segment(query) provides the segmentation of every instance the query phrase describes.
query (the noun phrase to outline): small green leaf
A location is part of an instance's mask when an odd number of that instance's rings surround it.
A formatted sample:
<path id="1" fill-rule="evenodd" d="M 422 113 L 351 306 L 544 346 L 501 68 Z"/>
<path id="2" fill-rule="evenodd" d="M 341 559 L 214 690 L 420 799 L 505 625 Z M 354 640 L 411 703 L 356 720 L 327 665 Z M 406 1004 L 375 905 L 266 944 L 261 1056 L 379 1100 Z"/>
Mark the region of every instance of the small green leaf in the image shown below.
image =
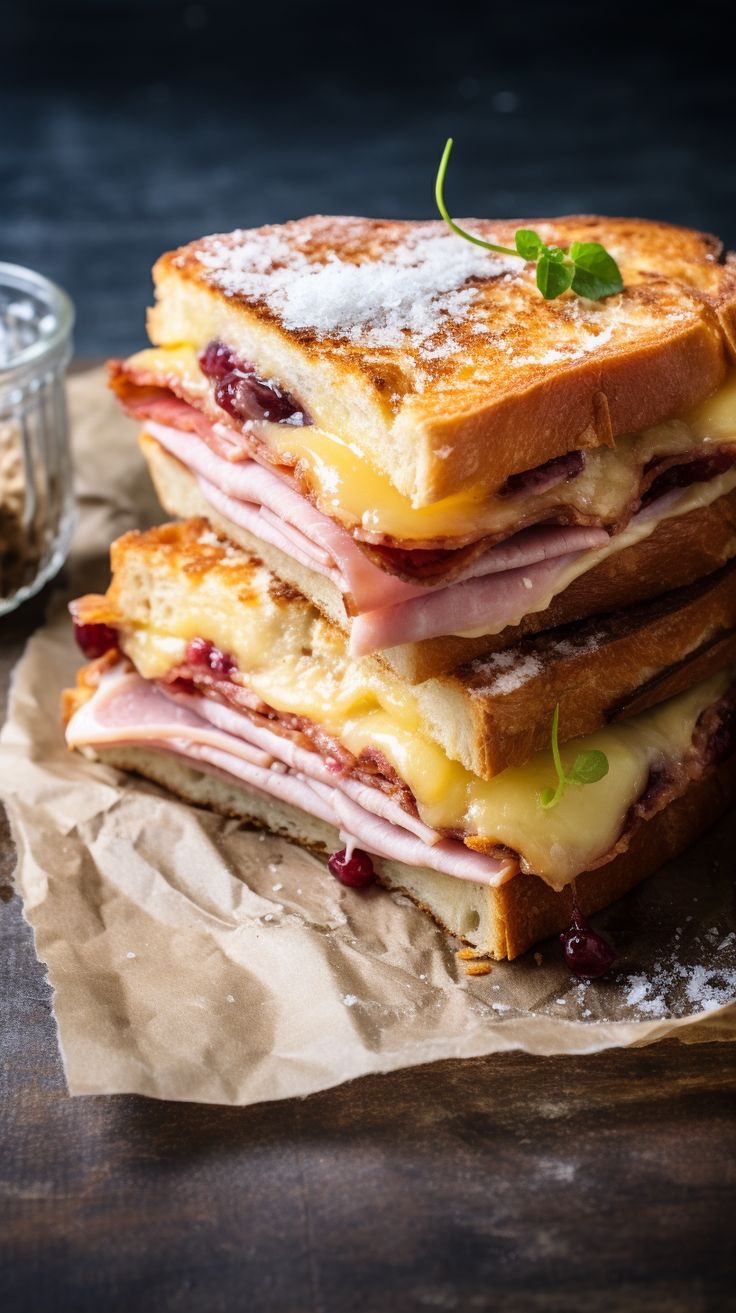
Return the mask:
<path id="1" fill-rule="evenodd" d="M 598 781 L 608 774 L 609 768 L 608 759 L 602 751 L 593 749 L 578 754 L 568 775 L 568 781 L 580 784 L 590 784 Z"/>
<path id="2" fill-rule="evenodd" d="M 532 230 L 520 229 L 515 232 L 515 243 L 518 254 L 527 261 L 535 260 L 539 255 L 543 247 L 543 243 L 537 233 Z"/>
<path id="3" fill-rule="evenodd" d="M 554 806 L 557 800 L 557 791 L 548 786 L 542 789 L 538 795 L 539 802 L 542 808 L 549 809 Z"/>
<path id="4" fill-rule="evenodd" d="M 545 299 L 549 300 L 554 299 L 571 287 L 574 269 L 572 265 L 560 264 L 545 254 L 539 260 L 537 266 L 536 284 Z"/>
<path id="5" fill-rule="evenodd" d="M 572 288 L 577 294 L 596 300 L 620 292 L 623 288 L 623 281 L 618 265 L 612 256 L 598 243 L 576 243 L 571 244 L 570 257 L 574 264 L 574 275 L 572 281 Z"/>
<path id="6" fill-rule="evenodd" d="M 624 288 L 619 266 L 598 242 L 573 242 L 568 253 L 558 246 L 548 247 L 534 230 L 520 229 L 515 232 L 515 245 L 513 249 L 490 242 L 464 229 L 451 217 L 444 199 L 444 185 L 449 160 L 453 145 L 452 138 L 448 138 L 439 165 L 435 182 L 435 199 L 439 213 L 452 231 L 474 245 L 500 254 L 518 257 L 537 264 L 536 285 L 546 300 L 554 299 L 571 288 L 577 294 L 595 300 L 620 292 Z"/>

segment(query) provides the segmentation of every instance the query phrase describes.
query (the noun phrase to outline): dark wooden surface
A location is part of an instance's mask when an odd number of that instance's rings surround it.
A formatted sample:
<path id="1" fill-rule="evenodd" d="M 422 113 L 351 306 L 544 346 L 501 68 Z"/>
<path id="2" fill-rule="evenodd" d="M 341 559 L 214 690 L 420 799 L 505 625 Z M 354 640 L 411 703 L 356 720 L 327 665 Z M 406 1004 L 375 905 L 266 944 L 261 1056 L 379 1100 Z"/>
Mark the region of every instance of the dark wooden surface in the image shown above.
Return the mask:
<path id="1" fill-rule="evenodd" d="M 320 1313 L 402 1313 L 443 1310 L 705 1313 L 734 1308 L 733 1228 L 736 1082 L 735 1046 L 664 1043 L 645 1049 L 562 1060 L 513 1054 L 422 1068 L 359 1081 L 308 1099 L 237 1110 L 158 1103 L 130 1096 L 70 1099 L 65 1092 L 47 986 L 10 883 L 14 859 L 7 829 L 0 829 L 0 1121 L 0 1307 L 4 1313 Z M 0 625 L 0 690 L 4 698 L 10 669 L 43 609 L 43 598 Z"/>

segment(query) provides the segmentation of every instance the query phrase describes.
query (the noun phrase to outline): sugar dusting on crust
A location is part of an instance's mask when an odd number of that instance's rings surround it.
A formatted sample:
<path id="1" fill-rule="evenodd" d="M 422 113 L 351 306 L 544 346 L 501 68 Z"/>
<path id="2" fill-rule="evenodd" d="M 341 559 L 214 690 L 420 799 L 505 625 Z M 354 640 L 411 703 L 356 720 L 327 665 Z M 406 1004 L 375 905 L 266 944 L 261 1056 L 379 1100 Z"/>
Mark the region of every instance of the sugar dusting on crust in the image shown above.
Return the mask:
<path id="1" fill-rule="evenodd" d="M 663 326 L 703 317 L 703 297 L 696 289 L 703 281 L 703 249 L 679 232 L 670 257 L 664 258 L 659 228 L 617 220 L 561 219 L 557 222 L 532 221 L 536 228 L 564 245 L 574 238 L 599 239 L 618 256 L 624 275 L 626 293 L 597 303 L 569 294 L 544 302 L 535 285 L 535 268 L 514 256 L 501 256 L 460 240 L 439 221 L 406 223 L 341 216 L 316 216 L 283 224 L 206 237 L 172 256 L 175 267 L 196 266 L 200 277 L 228 298 L 237 298 L 274 319 L 285 332 L 320 342 L 324 348 L 356 348 L 366 356 L 392 353 L 397 374 L 390 401 L 398 409 L 410 389 L 419 394 L 444 379 L 459 379 L 464 389 L 497 385 L 500 371 L 556 370 L 631 343 L 662 336 Z M 463 219 L 464 226 L 491 241 L 512 242 L 511 224 Z M 715 295 L 719 284 L 707 267 Z M 469 359 L 473 364 L 472 380 L 466 371 Z"/>
<path id="2" fill-rule="evenodd" d="M 540 675 L 543 667 L 539 657 L 533 654 L 521 656 L 513 649 L 493 653 L 473 663 L 473 673 L 488 677 L 488 682 L 481 687 L 475 687 L 471 690 L 475 696 L 497 695 L 503 696 L 516 691 L 529 681 Z"/>
<path id="3" fill-rule="evenodd" d="M 520 259 L 495 256 L 431 225 L 416 224 L 374 259 L 369 249 L 362 258 L 343 259 L 335 250 L 320 248 L 317 254 L 284 237 L 277 228 L 204 239 L 195 252 L 210 282 L 226 294 L 265 304 L 288 331 L 308 330 L 320 337 L 337 337 L 358 345 L 394 349 L 409 346 L 431 360 L 450 355 L 458 345 L 447 328 L 466 319 L 480 292 L 477 280 L 487 282 L 505 274 L 521 275 L 525 265 Z M 340 247 L 343 227 L 349 235 L 352 220 L 333 219 L 335 246 Z"/>

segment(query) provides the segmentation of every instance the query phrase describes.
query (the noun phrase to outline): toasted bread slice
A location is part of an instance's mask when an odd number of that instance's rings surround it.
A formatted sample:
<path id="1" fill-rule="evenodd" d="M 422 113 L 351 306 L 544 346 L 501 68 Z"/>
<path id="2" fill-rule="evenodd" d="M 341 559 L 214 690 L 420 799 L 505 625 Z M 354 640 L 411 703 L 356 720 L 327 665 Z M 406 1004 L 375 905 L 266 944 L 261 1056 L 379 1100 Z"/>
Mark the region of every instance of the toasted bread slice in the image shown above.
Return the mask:
<path id="1" fill-rule="evenodd" d="M 620 263 L 624 292 L 595 304 L 569 294 L 547 303 L 535 287 L 533 269 L 517 258 L 492 255 L 457 238 L 440 222 L 421 223 L 318 216 L 280 225 L 206 238 L 161 257 L 154 269 L 157 303 L 149 316 L 149 334 L 156 345 L 189 344 L 198 350 L 214 339 L 223 340 L 261 376 L 287 389 L 320 428 L 350 443 L 418 507 L 458 494 L 498 489 L 508 478 L 568 452 L 613 443 L 617 437 L 681 414 L 720 386 L 736 346 L 736 269 L 730 257 L 722 264 L 720 242 L 707 235 L 650 221 L 577 216 L 549 220 L 465 221 L 465 225 L 490 240 L 510 244 L 517 226 L 534 227 L 547 242 L 567 246 L 574 240 L 601 242 Z"/>
<path id="2" fill-rule="evenodd" d="M 408 895 L 422 908 L 430 913 L 445 930 L 496 960 L 516 958 L 544 938 L 566 929 L 572 912 L 573 892 L 571 885 L 557 892 L 535 875 L 520 874 L 493 888 L 389 859 L 375 859 L 375 867 L 383 885 Z M 709 772 L 636 831 L 628 849 L 603 866 L 576 877 L 575 894 L 579 908 L 586 916 L 616 901 L 664 863 L 679 854 L 709 828 L 736 798 L 736 758 Z M 191 803 L 279 834 L 319 854 L 331 853 L 343 845 L 336 829 L 284 802 L 253 793 L 224 777 L 194 769 L 178 756 L 146 747 L 120 746 L 96 748 L 95 755 L 111 766 L 141 775 Z"/>
<path id="3" fill-rule="evenodd" d="M 696 585 L 670 593 L 658 601 L 517 643 L 514 647 L 412 688 L 370 659 L 353 663 L 352 686 L 411 717 L 418 731 L 440 745 L 449 758 L 486 780 L 548 747 L 552 710 L 560 702 L 560 740 L 586 735 L 611 721 L 643 711 L 726 668 L 736 657 L 736 565 Z M 244 680 L 270 662 L 287 662 L 296 687 L 323 671 L 335 690 L 349 665 L 343 635 L 323 619 L 301 595 L 285 587 L 253 557 L 214 535 L 204 521 L 194 520 L 123 536 L 112 548 L 113 580 L 106 598 L 90 597 L 74 605 L 83 623 L 105 623 L 119 631 L 121 647 L 146 677 L 164 677 L 183 660 L 186 642 L 195 637 L 212 641 L 235 660 Z"/>

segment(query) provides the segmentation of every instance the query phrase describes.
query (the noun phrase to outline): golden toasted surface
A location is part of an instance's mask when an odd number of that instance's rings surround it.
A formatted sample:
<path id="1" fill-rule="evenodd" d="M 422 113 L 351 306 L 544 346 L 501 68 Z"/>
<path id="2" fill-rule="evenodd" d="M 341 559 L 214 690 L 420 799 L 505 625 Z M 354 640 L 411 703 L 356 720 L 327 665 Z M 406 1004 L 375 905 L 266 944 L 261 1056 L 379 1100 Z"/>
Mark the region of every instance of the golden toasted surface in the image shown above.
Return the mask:
<path id="1" fill-rule="evenodd" d="M 512 243 L 517 226 L 533 227 L 548 241 L 566 246 L 576 240 L 601 241 L 619 262 L 626 287 L 621 295 L 594 304 L 571 294 L 546 303 L 535 286 L 533 265 L 471 246 L 438 222 L 389 221 L 342 217 L 317 216 L 285 224 L 207 237 L 162 257 L 156 268 L 157 279 L 170 272 L 213 288 L 237 305 L 294 337 L 303 347 L 339 357 L 368 373 L 396 411 L 408 392 L 426 392 L 430 380 L 433 399 L 459 383 L 465 392 L 504 378 L 505 388 L 518 387 L 518 374 L 580 358 L 584 354 L 647 339 L 682 321 L 683 314 L 700 319 L 709 300 L 715 307 L 734 286 L 734 270 L 718 263 L 721 246 L 716 238 L 689 230 L 646 221 L 587 217 L 496 222 L 468 219 L 470 230 L 501 244 Z"/>
<path id="2" fill-rule="evenodd" d="M 111 547 L 112 582 L 105 601 L 108 608 L 104 615 L 107 623 L 114 623 L 114 614 L 124 618 L 125 613 L 119 606 L 117 587 L 124 572 L 129 580 L 133 577 L 137 560 L 147 582 L 155 578 L 158 587 L 164 587 L 167 580 L 173 581 L 184 601 L 190 591 L 188 586 L 204 579 L 215 589 L 224 588 L 232 607 L 255 607 L 264 601 L 278 605 L 294 600 L 299 596 L 290 586 L 281 582 L 264 567 L 258 557 L 239 550 L 213 532 L 207 520 L 194 518 L 183 522 L 167 523 L 145 531 L 131 531 L 115 541 Z M 103 619 L 102 607 L 93 619 Z"/>
<path id="3" fill-rule="evenodd" d="M 504 478 L 576 447 L 591 447 L 679 414 L 714 390 L 726 375 L 728 352 L 736 341 L 736 267 L 730 259 L 720 264 L 721 243 L 705 234 L 648 221 L 589 217 L 495 222 L 466 220 L 466 226 L 488 239 L 509 244 L 518 225 L 536 228 L 547 242 L 568 246 L 572 240 L 599 240 L 619 262 L 625 285 L 623 293 L 594 304 L 570 293 L 546 303 L 534 283 L 534 268 L 517 257 L 496 256 L 453 235 L 444 224 L 318 216 L 280 225 L 204 238 L 160 258 L 154 270 L 158 302 L 148 318 L 153 343 L 170 347 L 186 342 L 198 349 L 214 336 L 222 337 L 260 372 L 289 390 L 320 427 L 352 443 L 419 506 L 475 485 L 499 486 Z"/>

